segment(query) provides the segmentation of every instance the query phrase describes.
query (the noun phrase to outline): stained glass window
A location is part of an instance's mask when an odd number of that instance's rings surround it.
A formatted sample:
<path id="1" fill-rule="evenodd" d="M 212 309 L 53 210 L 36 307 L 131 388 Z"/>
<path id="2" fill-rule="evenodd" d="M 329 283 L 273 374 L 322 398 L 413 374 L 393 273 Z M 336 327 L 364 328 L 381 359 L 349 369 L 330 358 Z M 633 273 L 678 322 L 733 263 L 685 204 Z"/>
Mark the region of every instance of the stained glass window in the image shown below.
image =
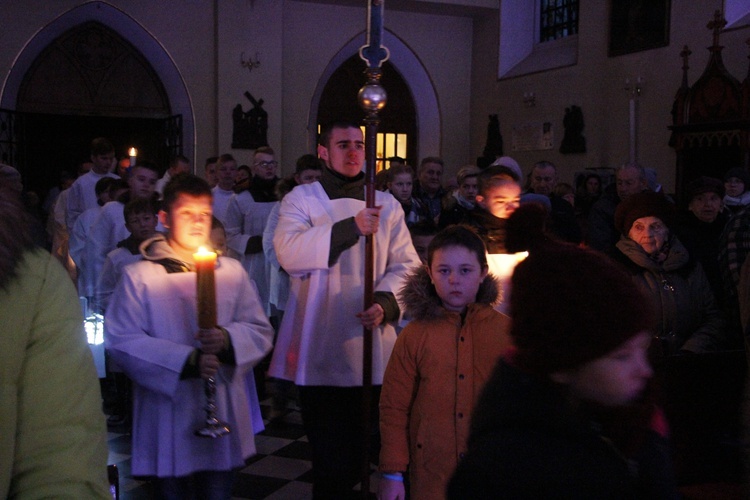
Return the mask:
<path id="1" fill-rule="evenodd" d="M 578 24 L 579 0 L 541 0 L 540 7 L 539 41 L 544 42 L 551 41 L 573 35 L 578 33 Z"/>

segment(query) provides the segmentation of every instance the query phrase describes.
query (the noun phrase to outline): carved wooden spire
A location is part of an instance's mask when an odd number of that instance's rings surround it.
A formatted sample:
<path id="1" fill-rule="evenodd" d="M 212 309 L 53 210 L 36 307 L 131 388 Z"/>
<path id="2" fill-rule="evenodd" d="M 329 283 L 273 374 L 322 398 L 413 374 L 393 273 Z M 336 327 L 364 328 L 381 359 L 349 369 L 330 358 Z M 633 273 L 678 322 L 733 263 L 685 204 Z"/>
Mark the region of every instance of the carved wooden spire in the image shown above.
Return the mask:
<path id="1" fill-rule="evenodd" d="M 716 10 L 714 14 L 714 18 L 707 24 L 707 28 L 713 31 L 713 46 L 718 48 L 719 44 L 719 37 L 724 27 L 726 26 L 727 22 L 724 18 L 720 10 Z"/>
<path id="2" fill-rule="evenodd" d="M 687 45 L 684 45 L 683 50 L 679 53 L 683 61 L 682 69 L 683 73 L 682 86 L 684 87 L 688 87 L 688 72 L 689 66 L 688 61 L 689 57 L 692 53 L 692 52 Z"/>

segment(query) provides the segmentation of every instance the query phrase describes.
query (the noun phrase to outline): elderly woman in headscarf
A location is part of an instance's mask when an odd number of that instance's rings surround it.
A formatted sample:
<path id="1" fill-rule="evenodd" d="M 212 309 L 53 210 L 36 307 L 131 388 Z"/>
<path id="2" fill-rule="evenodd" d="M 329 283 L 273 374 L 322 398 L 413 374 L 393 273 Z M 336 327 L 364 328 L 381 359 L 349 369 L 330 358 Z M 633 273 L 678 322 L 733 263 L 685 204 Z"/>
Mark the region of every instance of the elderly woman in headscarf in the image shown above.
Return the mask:
<path id="1" fill-rule="evenodd" d="M 627 198 L 619 204 L 615 213 L 615 225 L 621 233 L 621 238 L 616 246 L 614 258 L 623 263 L 642 292 L 651 302 L 657 313 L 657 323 L 654 330 L 663 354 L 670 355 L 680 352 L 704 352 L 722 349 L 724 342 L 724 322 L 718 309 L 710 286 L 702 267 L 688 252 L 685 247 L 670 230 L 675 220 L 675 206 L 661 194 L 652 192 L 643 192 Z"/>

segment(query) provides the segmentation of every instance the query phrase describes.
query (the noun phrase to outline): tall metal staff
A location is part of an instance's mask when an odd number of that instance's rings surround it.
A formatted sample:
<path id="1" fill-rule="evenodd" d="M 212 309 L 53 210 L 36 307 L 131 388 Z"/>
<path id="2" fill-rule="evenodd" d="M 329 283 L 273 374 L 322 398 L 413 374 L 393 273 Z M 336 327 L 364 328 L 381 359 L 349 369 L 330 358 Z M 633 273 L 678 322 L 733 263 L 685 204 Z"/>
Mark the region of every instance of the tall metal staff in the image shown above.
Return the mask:
<path id="1" fill-rule="evenodd" d="M 379 123 L 378 112 L 386 105 L 387 97 L 385 90 L 379 83 L 382 75 L 381 66 L 389 57 L 388 50 L 382 46 L 384 0 L 368 0 L 367 35 L 367 44 L 360 48 L 359 55 L 367 64 L 366 74 L 368 82 L 358 91 L 358 102 L 366 114 L 364 121 L 365 126 L 366 172 L 365 192 L 366 208 L 375 208 L 375 184 L 377 127 Z M 369 493 L 370 464 L 369 460 L 371 416 L 372 380 L 372 330 L 364 326 L 363 343 L 363 387 L 362 410 L 363 448 L 361 486 L 362 498 L 367 498 Z M 373 235 L 367 235 L 366 239 L 364 310 L 368 309 L 373 305 L 374 275 L 374 244 Z"/>

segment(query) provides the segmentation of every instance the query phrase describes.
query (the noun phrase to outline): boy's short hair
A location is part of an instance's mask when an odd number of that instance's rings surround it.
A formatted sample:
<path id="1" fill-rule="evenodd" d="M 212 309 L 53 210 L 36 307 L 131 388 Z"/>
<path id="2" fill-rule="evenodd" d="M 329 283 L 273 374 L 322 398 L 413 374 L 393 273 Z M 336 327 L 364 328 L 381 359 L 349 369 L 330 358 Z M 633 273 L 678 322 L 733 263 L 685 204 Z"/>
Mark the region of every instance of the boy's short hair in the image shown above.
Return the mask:
<path id="1" fill-rule="evenodd" d="M 516 173 L 511 168 L 501 165 L 492 165 L 481 171 L 477 177 L 478 181 L 478 193 L 484 195 L 487 188 L 485 186 L 489 180 L 495 178 L 508 179 L 518 183 L 519 179 Z"/>
<path id="2" fill-rule="evenodd" d="M 189 173 L 180 173 L 171 179 L 166 185 L 163 193 L 162 210 L 169 213 L 173 204 L 180 194 L 186 194 L 194 197 L 207 196 L 212 199 L 212 192 L 208 183 L 202 178 Z"/>
<path id="3" fill-rule="evenodd" d="M 300 174 L 306 170 L 311 170 L 322 171 L 324 167 L 323 161 L 316 156 L 311 154 L 304 154 L 297 159 L 295 169 L 295 174 Z"/>
<path id="4" fill-rule="evenodd" d="M 458 186 L 461 186 L 467 178 L 478 177 L 482 170 L 478 167 L 474 165 L 465 165 L 459 169 L 456 175 L 456 179 Z"/>
<path id="5" fill-rule="evenodd" d="M 360 126 L 351 121 L 341 120 L 337 120 L 339 121 L 334 121 L 323 126 L 320 133 L 318 144 L 328 149 L 331 136 L 333 130 L 338 129 L 350 129 L 348 128 L 360 129 Z"/>
<path id="6" fill-rule="evenodd" d="M 426 157 L 421 160 L 418 170 L 420 172 L 424 169 L 425 165 L 429 163 L 433 163 L 441 165 L 441 167 L 444 167 L 444 162 L 442 158 L 434 156 L 429 156 L 431 157 Z"/>
<path id="7" fill-rule="evenodd" d="M 176 154 L 171 160 L 169 164 L 170 167 L 177 165 L 178 162 L 189 164 L 191 163 L 189 159 L 185 156 L 181 154 Z"/>
<path id="8" fill-rule="evenodd" d="M 483 269 L 488 267 L 486 254 L 487 252 L 484 242 L 474 230 L 466 225 L 450 225 L 438 232 L 428 246 L 428 251 L 427 262 L 430 267 L 432 263 L 434 252 L 440 249 L 450 247 L 463 247 L 475 254 L 480 264 Z"/>
<path id="9" fill-rule="evenodd" d="M 159 177 L 161 174 L 160 170 L 155 162 L 148 160 L 139 160 L 133 168 L 131 172 L 138 168 L 146 169 L 156 173 Z"/>
<path id="10" fill-rule="evenodd" d="M 129 186 L 126 180 L 119 178 L 113 178 L 113 182 L 110 183 L 108 190 L 111 200 L 115 192 L 119 190 L 128 190 Z"/>
<path id="11" fill-rule="evenodd" d="M 133 198 L 125 204 L 123 210 L 125 221 L 132 215 L 134 215 L 146 213 L 154 215 L 157 213 L 157 208 L 155 203 L 149 198 Z"/>
<path id="12" fill-rule="evenodd" d="M 262 154 L 275 155 L 275 153 L 273 149 L 269 146 L 262 146 L 257 148 L 254 152 L 253 157 L 254 157 L 259 154 Z"/>
<path id="13" fill-rule="evenodd" d="M 221 155 L 218 158 L 218 163 L 223 163 L 227 162 L 232 161 L 236 162 L 235 158 L 230 154 L 226 153 Z"/>
<path id="14" fill-rule="evenodd" d="M 437 226 L 430 220 L 425 220 L 416 223 L 409 227 L 409 233 L 412 238 L 417 237 L 431 237 L 436 235 L 439 230 Z"/>
<path id="15" fill-rule="evenodd" d="M 90 148 L 92 156 L 96 156 L 108 154 L 113 153 L 115 149 L 113 144 L 108 138 L 99 137 L 92 140 Z"/>
<path id="16" fill-rule="evenodd" d="M 96 182 L 95 187 L 95 193 L 98 198 L 101 194 L 105 192 L 109 192 L 110 188 L 114 182 L 119 179 L 111 177 L 103 177 Z"/>
<path id="17" fill-rule="evenodd" d="M 205 161 L 204 166 L 207 166 L 211 164 L 218 163 L 216 162 L 220 159 L 219 158 L 218 156 L 210 156 L 212 157 L 208 157 Z"/>
<path id="18" fill-rule="evenodd" d="M 518 186 L 517 182 L 516 182 L 505 177 L 492 177 L 482 178 L 480 174 L 478 184 L 478 194 L 486 198 L 490 190 L 502 186 L 512 184 Z"/>
<path id="19" fill-rule="evenodd" d="M 240 171 L 244 171 L 248 174 L 249 178 L 252 178 L 253 176 L 251 168 L 247 165 L 243 165 L 245 164 L 241 165 L 237 168 L 238 173 Z"/>
<path id="20" fill-rule="evenodd" d="M 393 182 L 396 176 L 403 174 L 407 174 L 411 175 L 413 181 L 415 177 L 414 171 L 411 166 L 405 164 L 401 165 L 402 164 L 398 164 L 393 166 L 387 170 L 388 176 L 388 182 Z"/>

